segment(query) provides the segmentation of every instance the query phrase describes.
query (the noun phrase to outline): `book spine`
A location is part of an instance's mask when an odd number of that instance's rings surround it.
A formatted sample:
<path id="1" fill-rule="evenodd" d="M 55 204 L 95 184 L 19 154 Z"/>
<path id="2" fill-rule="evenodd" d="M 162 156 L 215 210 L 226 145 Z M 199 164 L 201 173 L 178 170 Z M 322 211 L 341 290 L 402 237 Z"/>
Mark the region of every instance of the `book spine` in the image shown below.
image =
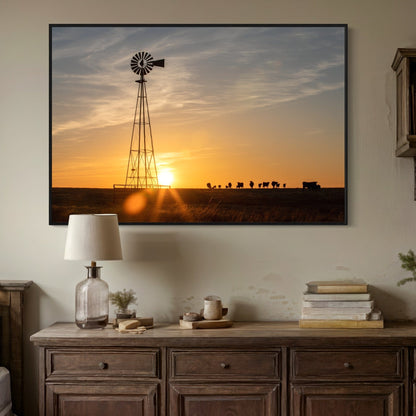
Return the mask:
<path id="1" fill-rule="evenodd" d="M 314 294 L 305 292 L 303 296 L 303 300 L 308 301 L 324 301 L 322 300 L 331 301 L 357 301 L 370 300 L 371 298 L 370 293 L 358 293 L 350 294 L 352 293 L 338 294 Z"/>
<path id="2" fill-rule="evenodd" d="M 362 285 L 308 285 L 308 291 L 312 293 L 367 293 L 368 286 L 366 284 Z"/>
<path id="3" fill-rule="evenodd" d="M 302 319 L 319 320 L 368 320 L 370 314 L 368 313 L 354 313 L 349 314 L 327 313 L 312 313 L 314 314 L 306 313 L 302 313 Z"/>
<path id="4" fill-rule="evenodd" d="M 370 309 L 374 307 L 374 301 L 303 301 L 303 306 L 313 308 L 351 308 L 370 308 Z"/>
<path id="5" fill-rule="evenodd" d="M 299 322 L 299 328 L 327 328 L 331 329 L 336 328 L 384 328 L 384 321 L 382 320 L 373 321 L 353 320 L 309 320 L 301 319 Z"/>
<path id="6" fill-rule="evenodd" d="M 329 314 L 347 314 L 362 313 L 366 313 L 368 314 L 372 312 L 372 307 L 363 307 L 365 308 L 353 307 L 349 308 L 349 307 L 303 307 L 302 309 L 302 313 L 314 314 L 316 313 L 320 314 L 324 313 Z"/>

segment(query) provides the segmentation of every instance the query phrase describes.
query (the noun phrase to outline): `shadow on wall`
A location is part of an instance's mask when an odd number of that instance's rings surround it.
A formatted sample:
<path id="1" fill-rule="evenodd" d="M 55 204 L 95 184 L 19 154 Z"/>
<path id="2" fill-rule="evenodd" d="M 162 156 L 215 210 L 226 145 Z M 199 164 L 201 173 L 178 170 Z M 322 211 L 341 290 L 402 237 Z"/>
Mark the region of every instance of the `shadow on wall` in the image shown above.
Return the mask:
<path id="1" fill-rule="evenodd" d="M 136 230 L 124 229 L 121 234 L 124 259 L 120 267 L 125 268 L 125 276 L 136 275 L 142 288 L 147 290 L 146 311 L 152 311 L 155 320 L 159 322 L 177 322 L 180 315 L 185 312 L 194 311 L 198 312 L 203 306 L 203 297 L 212 294 L 222 296 L 222 291 L 227 285 L 218 269 L 228 270 L 232 261 L 229 256 L 225 242 L 205 238 L 203 233 L 195 236 L 191 233 L 181 233 L 173 231 L 154 230 L 150 233 L 142 228 Z M 163 299 L 163 303 L 159 307 L 154 300 L 151 304 L 151 300 Z"/>
<path id="2" fill-rule="evenodd" d="M 234 321 L 254 321 L 257 319 L 258 311 L 255 305 L 251 303 L 249 298 L 240 296 L 231 296 L 228 303 L 230 314 L 226 317 Z"/>
<path id="3" fill-rule="evenodd" d="M 127 261 L 146 262 L 161 262 L 163 263 L 175 261 L 180 257 L 179 243 L 176 233 L 171 232 L 167 233 L 147 233 L 127 231 L 121 234 L 123 251 L 123 260 Z"/>
<path id="4" fill-rule="evenodd" d="M 176 320 L 183 308 L 183 288 L 191 285 L 196 272 L 192 267 L 193 262 L 184 253 L 189 252 L 188 246 L 196 243 L 187 240 L 179 239 L 177 233 L 173 232 L 148 233 L 129 231 L 125 231 L 121 234 L 123 251 L 123 264 L 130 269 L 137 269 L 141 273 L 146 274 L 146 277 L 142 276 L 142 284 L 146 285 L 145 279 L 153 278 L 157 287 L 165 293 L 169 292 L 169 306 L 164 305 L 165 309 L 161 308 L 154 317 L 159 322 L 170 322 Z M 157 293 L 154 294 L 157 299 Z"/>
<path id="5" fill-rule="evenodd" d="M 400 298 L 396 296 L 392 295 L 391 291 L 386 291 L 379 288 L 380 287 L 371 286 L 370 291 L 372 295 L 376 302 L 376 307 L 379 307 L 383 313 L 384 319 L 389 320 L 403 320 L 414 319 L 414 317 L 410 316 L 406 303 Z"/>

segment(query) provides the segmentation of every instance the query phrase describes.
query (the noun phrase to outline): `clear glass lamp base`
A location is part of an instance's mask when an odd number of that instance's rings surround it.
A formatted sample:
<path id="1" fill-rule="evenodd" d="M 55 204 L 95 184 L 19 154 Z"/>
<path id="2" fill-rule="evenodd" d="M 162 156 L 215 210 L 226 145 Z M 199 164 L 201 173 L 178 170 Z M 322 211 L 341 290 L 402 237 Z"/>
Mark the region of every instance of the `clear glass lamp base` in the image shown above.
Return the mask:
<path id="1" fill-rule="evenodd" d="M 95 318 L 88 318 L 82 321 L 80 321 L 76 320 L 76 324 L 79 328 L 84 329 L 100 329 L 105 328 L 108 322 L 108 315 L 107 315 L 99 317 Z"/>
<path id="2" fill-rule="evenodd" d="M 100 279 L 100 267 L 97 267 L 93 261 L 91 266 L 87 266 L 88 274 L 87 279 L 80 282 L 76 287 L 75 324 L 82 329 L 101 329 L 107 326 L 109 314 L 109 289 L 107 283 Z"/>

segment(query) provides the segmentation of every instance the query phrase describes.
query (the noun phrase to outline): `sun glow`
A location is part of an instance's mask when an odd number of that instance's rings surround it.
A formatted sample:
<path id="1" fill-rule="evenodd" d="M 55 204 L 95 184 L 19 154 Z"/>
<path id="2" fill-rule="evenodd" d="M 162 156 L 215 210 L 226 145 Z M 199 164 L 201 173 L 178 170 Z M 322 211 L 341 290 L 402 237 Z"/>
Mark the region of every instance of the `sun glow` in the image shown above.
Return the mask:
<path id="1" fill-rule="evenodd" d="M 172 186 L 172 185 L 174 181 L 174 177 L 173 173 L 169 170 L 163 170 L 158 173 L 158 180 L 160 185 L 167 186 Z"/>

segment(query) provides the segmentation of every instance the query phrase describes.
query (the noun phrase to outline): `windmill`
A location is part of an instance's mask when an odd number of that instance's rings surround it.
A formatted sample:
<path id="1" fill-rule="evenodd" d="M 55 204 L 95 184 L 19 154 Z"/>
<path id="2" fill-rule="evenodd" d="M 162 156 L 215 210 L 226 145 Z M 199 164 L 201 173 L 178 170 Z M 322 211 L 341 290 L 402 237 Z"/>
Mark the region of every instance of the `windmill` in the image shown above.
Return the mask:
<path id="1" fill-rule="evenodd" d="M 129 157 L 126 174 L 124 188 L 137 189 L 156 188 L 160 187 L 158 180 L 153 141 L 149 112 L 145 76 L 155 67 L 164 67 L 164 59 L 158 60 L 154 60 L 151 54 L 147 52 L 139 52 L 131 58 L 131 68 L 133 72 L 140 76 L 140 79 L 135 81 L 139 84 L 130 145 Z"/>

